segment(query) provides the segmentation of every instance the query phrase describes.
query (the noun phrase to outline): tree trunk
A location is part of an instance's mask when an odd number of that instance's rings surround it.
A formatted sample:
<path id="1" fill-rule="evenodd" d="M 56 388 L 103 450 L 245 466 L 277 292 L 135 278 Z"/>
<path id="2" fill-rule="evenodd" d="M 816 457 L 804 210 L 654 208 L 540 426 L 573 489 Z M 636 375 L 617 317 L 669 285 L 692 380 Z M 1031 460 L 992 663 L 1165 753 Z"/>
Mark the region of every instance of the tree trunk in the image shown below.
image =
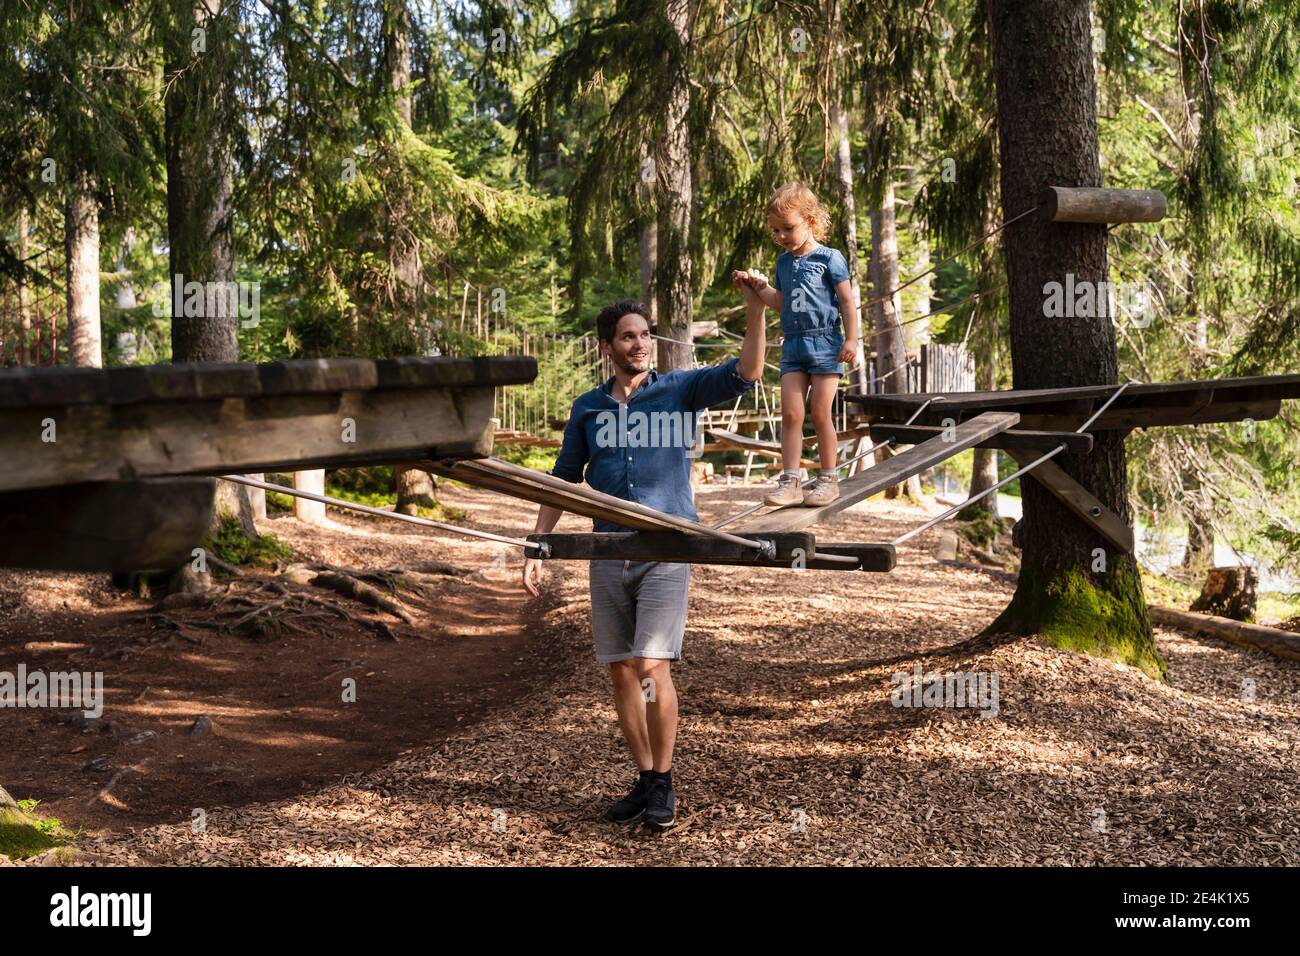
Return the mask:
<path id="1" fill-rule="evenodd" d="M 652 328 L 658 323 L 658 306 L 654 282 L 658 259 L 658 223 L 655 202 L 655 179 L 646 180 L 646 163 L 651 157 L 648 147 L 643 144 L 641 152 L 642 164 L 639 174 L 642 178 L 638 191 L 646 210 L 639 237 L 639 267 L 641 298 L 649 313 Z"/>
<path id="2" fill-rule="evenodd" d="M 657 324 L 658 309 L 655 292 L 654 279 L 657 263 L 657 222 L 653 217 L 644 223 L 639 238 L 639 262 L 641 297 L 650 314 L 650 322 L 652 326 Z"/>
<path id="3" fill-rule="evenodd" d="M 887 184 L 880 208 L 871 212 L 872 246 L 869 264 L 873 302 L 871 308 L 874 350 L 876 357 L 875 376 L 880 380 L 877 384 L 880 391 L 887 394 L 899 394 L 906 392 L 906 371 L 899 371 L 906 363 L 906 354 L 900 322 L 901 298 L 898 292 L 885 295 L 899 286 L 898 248 L 895 215 L 894 189 L 892 183 Z"/>
<path id="4" fill-rule="evenodd" d="M 1046 185 L 1100 186 L 1089 4 L 1071 0 L 1041 0 L 1030 9 L 1007 0 L 987 0 L 996 84 L 1003 216 L 1009 219 L 1037 205 L 1039 191 Z M 989 630 L 1040 634 L 1056 645 L 1122 661 L 1163 679 L 1167 670 L 1155 647 L 1135 557 L 1106 550 L 1106 542 L 1037 482 L 1022 481 L 1024 508 L 1022 565 L 1015 596 Z M 1011 225 L 1003 234 L 1009 293 L 1013 378 L 1016 389 L 1115 384 L 1119 376 L 1115 332 L 1109 315 L 1050 318 L 1045 307 L 1045 283 L 1065 283 L 1067 273 L 1097 289 L 1107 278 L 1106 226 L 1090 224 L 1050 223 L 1032 215 Z M 1054 461 L 1124 519 L 1129 521 L 1123 433 L 1099 432 L 1091 455 L 1061 454 Z"/>
<path id="5" fill-rule="evenodd" d="M 135 235 L 133 227 L 128 227 L 124 234 L 114 266 L 115 272 L 123 278 L 118 279 L 115 296 L 115 304 L 117 309 L 125 311 L 135 309 L 137 305 L 134 287 L 130 279 L 124 277 L 129 271 L 127 261 L 135 245 Z"/>
<path id="6" fill-rule="evenodd" d="M 410 224 L 412 200 L 406 170 L 402 168 L 399 182 L 394 184 L 394 197 L 389 209 L 390 262 L 396 282 L 394 304 L 401 312 L 413 345 L 421 342 L 425 323 L 419 314 L 422 266 L 419 246 Z M 390 89 L 398 92 L 395 105 L 399 121 L 406 129 L 410 128 L 412 117 L 412 99 L 408 88 L 411 81 L 410 58 L 410 21 L 406 0 L 387 0 L 384 7 L 386 56 Z M 433 507 L 434 482 L 429 474 L 409 465 L 397 465 L 394 470 L 396 510 L 407 515 L 415 515 L 419 507 Z"/>
<path id="7" fill-rule="evenodd" d="M 845 257 L 848 266 L 854 301 L 857 309 L 861 331 L 868 327 L 867 316 L 863 314 L 861 284 L 857 268 L 858 248 L 856 210 L 848 117 L 844 104 L 842 87 L 837 89 L 833 107 L 837 141 L 835 160 L 835 175 L 843 218 Z M 857 369 L 851 374 L 852 384 L 851 389 L 858 394 L 867 394 L 869 390 L 865 344 L 868 336 L 860 334 L 856 354 Z M 870 437 L 863 437 L 854 443 L 850 457 L 862 454 L 869 445 Z M 856 474 L 862 462 L 850 466 L 849 475 Z M 838 27 L 838 3 L 836 10 Z"/>
<path id="8" fill-rule="evenodd" d="M 976 389 L 983 391 L 997 390 L 997 380 L 1000 331 L 998 296 L 979 296 L 975 303 L 970 340 L 976 368 Z M 998 480 L 997 449 L 977 448 L 972 451 L 974 455 L 969 493 L 972 497 L 994 486 Z M 980 246 L 977 276 L 977 290 L 991 290 L 1002 281 L 996 255 L 998 248 L 996 241 L 988 241 Z M 996 494 L 989 494 L 969 507 L 974 511 L 985 512 L 994 517 L 1000 516 Z M 991 203 L 986 217 L 985 234 L 996 227 L 996 210 Z"/>
<path id="9" fill-rule="evenodd" d="M 407 465 L 400 465 L 394 468 L 394 477 L 397 500 L 395 510 L 406 515 L 417 515 L 419 507 L 433 507 L 436 503 L 435 495 L 436 489 L 435 481 L 429 473 Z"/>
<path id="10" fill-rule="evenodd" d="M 76 163 L 70 170 L 65 209 L 66 293 L 69 365 L 102 368 L 101 319 L 100 313 L 99 234 L 98 207 L 95 192 L 96 181 L 93 173 Z"/>
<path id="11" fill-rule="evenodd" d="M 1201 487 L 1198 478 L 1186 471 L 1183 476 L 1183 488 L 1188 516 L 1188 537 L 1181 567 L 1189 571 L 1201 571 L 1210 567 L 1214 561 L 1213 497 Z"/>
<path id="12" fill-rule="evenodd" d="M 688 116 L 690 101 L 689 77 L 685 62 L 689 45 L 694 0 L 667 0 L 666 15 L 681 45 L 680 56 L 665 102 L 656 172 L 658 195 L 657 261 L 655 279 L 658 313 L 657 334 L 666 337 L 658 341 L 657 368 L 660 373 L 693 367 L 690 329 L 692 314 L 692 264 L 689 244 L 691 225 L 692 185 Z"/>
<path id="13" fill-rule="evenodd" d="M 187 311 L 184 283 L 233 283 L 236 276 L 233 243 L 233 186 L 231 129 L 234 119 L 228 78 L 219 72 L 224 60 L 213 52 L 223 40 L 214 34 L 219 0 L 199 0 L 193 5 L 178 3 L 174 8 L 176 20 L 168 36 L 167 57 L 168 83 L 164 100 L 172 311 L 173 362 L 238 362 L 238 310 L 209 307 L 207 294 L 197 316 L 193 299 Z M 207 53 L 192 53 L 195 27 L 204 29 Z"/>
<path id="14" fill-rule="evenodd" d="M 173 362 L 238 362 L 238 310 L 229 308 L 228 296 L 206 294 L 209 289 L 234 287 L 232 132 L 236 110 L 231 100 L 230 79 L 220 72 L 225 60 L 214 52 L 225 39 L 217 35 L 219 0 L 200 0 L 171 7 L 174 17 L 166 38 L 166 70 L 169 80 L 164 97 L 164 128 L 167 174 L 167 217 L 171 282 L 171 331 Z M 249 488 L 219 481 L 215 501 L 214 526 L 226 515 L 236 516 L 247 536 L 257 537 Z M 206 53 L 193 50 L 196 28 L 201 28 Z M 185 286 L 198 282 L 203 296 L 187 296 Z"/>
<path id="15" fill-rule="evenodd" d="M 17 361 L 19 366 L 26 366 L 28 362 L 28 345 L 31 333 L 31 319 L 29 310 L 28 291 L 25 272 L 20 272 L 18 280 L 18 328 L 19 334 L 17 350 Z M 18 245 L 19 255 L 25 270 L 29 252 L 28 232 L 29 228 L 29 214 L 25 201 L 20 208 L 18 220 Z"/>
<path id="16" fill-rule="evenodd" d="M 880 209 L 871 212 L 872 242 L 869 270 L 872 286 L 872 339 L 874 345 L 876 388 L 884 394 L 901 394 L 907 391 L 906 351 L 900 322 L 901 296 L 895 291 L 900 283 L 894 188 L 891 181 L 886 185 Z M 885 496 L 890 499 L 904 494 L 918 502 L 923 498 L 918 476 L 911 476 L 906 483 L 886 489 Z M 877 461 L 887 460 L 893 453 L 888 446 L 877 451 Z"/>

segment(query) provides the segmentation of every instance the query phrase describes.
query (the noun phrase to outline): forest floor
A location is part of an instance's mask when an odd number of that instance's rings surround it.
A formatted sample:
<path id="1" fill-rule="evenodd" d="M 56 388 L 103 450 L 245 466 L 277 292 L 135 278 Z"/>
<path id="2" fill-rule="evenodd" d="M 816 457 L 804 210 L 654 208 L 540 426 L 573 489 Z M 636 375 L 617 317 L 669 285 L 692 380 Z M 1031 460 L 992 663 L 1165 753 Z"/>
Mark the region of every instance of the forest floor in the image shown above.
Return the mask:
<path id="1" fill-rule="evenodd" d="M 64 666 L 106 670 L 106 713 L 133 733 L 58 724 L 47 711 L 6 711 L 0 778 L 14 796 L 42 799 L 40 810 L 85 829 L 73 860 L 111 864 L 1120 864 L 1300 864 L 1300 666 L 1249 649 L 1157 631 L 1172 681 L 1160 685 L 1133 668 L 1052 648 L 1035 639 L 972 640 L 1006 603 L 1014 587 L 1004 573 L 936 561 L 937 528 L 901 547 L 897 571 L 887 575 L 695 566 L 684 657 L 672 670 L 682 703 L 675 766 L 679 825 L 663 834 L 604 823 L 599 816 L 635 777 L 617 729 L 606 670 L 592 660 L 583 564 L 549 563 L 543 598 L 530 600 L 518 586 L 520 558 L 507 546 L 434 537 L 364 518 L 336 517 L 338 530 L 311 528 L 281 516 L 266 525 L 305 557 L 355 568 L 384 568 L 436 558 L 471 570 L 428 587 L 411 626 L 393 624 L 394 642 L 361 623 L 262 639 L 206 632 L 202 646 L 175 637 L 149 642 L 148 603 L 88 585 L 91 576 L 0 576 L 0 669 Z M 972 671 L 998 680 L 996 707 L 896 707 L 897 678 Z M 836 540 L 889 540 L 924 518 L 910 503 L 875 500 L 842 513 L 832 526 Z M 450 485 L 439 496 L 477 527 L 521 535 L 535 512 L 486 493 Z M 707 520 L 757 501 L 757 487 L 701 487 L 696 501 Z M 95 755 L 129 771 L 101 794 L 115 774 L 80 769 Z M 188 729 L 200 713 L 212 717 L 212 733 L 195 738 Z M 340 704 L 340 680 L 358 681 L 357 702 Z M 566 515 L 559 530 L 585 530 L 587 520 Z M 145 645 L 119 662 L 113 649 Z"/>

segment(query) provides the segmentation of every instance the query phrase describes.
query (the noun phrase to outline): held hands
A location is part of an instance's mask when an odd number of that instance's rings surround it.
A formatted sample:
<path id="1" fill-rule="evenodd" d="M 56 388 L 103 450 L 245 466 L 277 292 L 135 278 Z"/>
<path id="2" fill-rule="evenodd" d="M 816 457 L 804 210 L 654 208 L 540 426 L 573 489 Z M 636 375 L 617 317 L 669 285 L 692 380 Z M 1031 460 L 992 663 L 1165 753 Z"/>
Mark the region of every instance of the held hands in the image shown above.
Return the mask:
<path id="1" fill-rule="evenodd" d="M 762 301 L 757 292 L 768 288 L 768 283 L 766 277 L 756 270 L 733 270 L 731 276 L 733 283 L 740 291 L 746 303 L 752 303 L 756 301 Z"/>

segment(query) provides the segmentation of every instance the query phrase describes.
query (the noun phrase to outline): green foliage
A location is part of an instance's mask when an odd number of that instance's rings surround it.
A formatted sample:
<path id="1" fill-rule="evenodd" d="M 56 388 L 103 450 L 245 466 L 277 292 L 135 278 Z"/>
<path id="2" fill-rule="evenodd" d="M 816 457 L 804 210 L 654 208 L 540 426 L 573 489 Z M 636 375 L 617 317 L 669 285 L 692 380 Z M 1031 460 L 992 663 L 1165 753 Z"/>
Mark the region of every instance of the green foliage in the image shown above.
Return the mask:
<path id="1" fill-rule="evenodd" d="M 51 849 L 65 845 L 78 835 L 67 831 L 57 818 L 44 818 L 34 814 L 39 801 L 28 799 L 16 801 L 17 807 L 0 807 L 0 855 L 15 859 L 26 859 Z"/>
<path id="2" fill-rule="evenodd" d="M 237 517 L 230 515 L 220 517 L 217 529 L 205 539 L 204 546 L 221 560 L 234 565 L 257 567 L 276 567 L 289 562 L 295 557 L 292 549 L 272 534 L 261 534 L 255 539 L 249 537 L 243 530 Z"/>

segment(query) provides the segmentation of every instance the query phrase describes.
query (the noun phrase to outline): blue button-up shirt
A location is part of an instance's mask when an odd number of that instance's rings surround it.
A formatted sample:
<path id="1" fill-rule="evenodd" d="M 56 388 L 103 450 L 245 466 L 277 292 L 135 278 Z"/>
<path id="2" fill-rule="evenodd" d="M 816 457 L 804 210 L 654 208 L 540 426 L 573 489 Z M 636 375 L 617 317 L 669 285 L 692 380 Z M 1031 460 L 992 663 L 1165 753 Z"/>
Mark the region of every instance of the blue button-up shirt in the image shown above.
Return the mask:
<path id="1" fill-rule="evenodd" d="M 677 370 L 660 375 L 654 369 L 626 403 L 619 403 L 611 396 L 612 378 L 574 400 L 553 475 L 576 484 L 584 479 L 594 489 L 670 514 L 698 521 L 691 490 L 689 449 L 694 445 L 698 411 L 738 396 L 755 386 L 739 375 L 737 357 L 719 364 L 695 370 Z M 594 532 L 627 531 L 625 527 L 593 518 Z"/>

